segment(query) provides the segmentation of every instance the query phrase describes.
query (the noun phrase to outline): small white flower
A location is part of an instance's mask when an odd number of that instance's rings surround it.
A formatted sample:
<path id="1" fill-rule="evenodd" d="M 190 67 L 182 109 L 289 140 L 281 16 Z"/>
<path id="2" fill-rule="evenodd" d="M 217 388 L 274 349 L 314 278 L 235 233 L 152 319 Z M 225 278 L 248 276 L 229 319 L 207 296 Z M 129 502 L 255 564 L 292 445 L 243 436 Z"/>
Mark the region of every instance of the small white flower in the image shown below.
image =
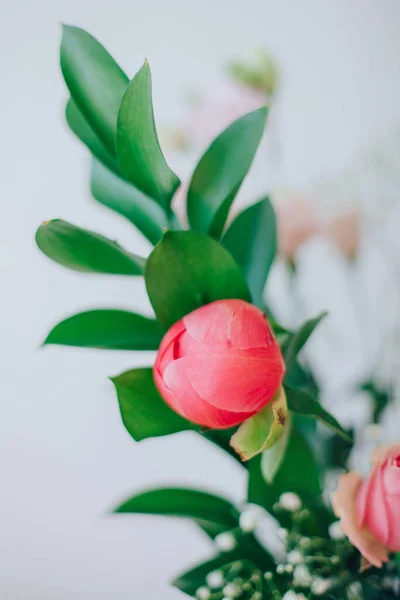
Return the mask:
<path id="1" fill-rule="evenodd" d="M 295 567 L 294 574 L 294 580 L 296 584 L 303 586 L 307 586 L 311 584 L 312 579 L 309 570 L 306 565 L 300 564 Z"/>
<path id="2" fill-rule="evenodd" d="M 307 600 L 305 596 L 302 593 L 298 594 L 291 590 L 290 590 L 286 592 L 282 598 L 282 600 Z"/>
<path id="3" fill-rule="evenodd" d="M 286 541 L 288 537 L 288 530 L 283 528 L 279 528 L 278 532 L 278 536 L 282 541 Z"/>
<path id="4" fill-rule="evenodd" d="M 259 515 L 252 509 L 245 510 L 240 516 L 239 525 L 243 532 L 247 533 L 251 533 L 256 529 L 259 519 Z"/>
<path id="5" fill-rule="evenodd" d="M 220 571 L 214 571 L 210 573 L 209 573 L 206 578 L 207 585 L 212 589 L 216 589 L 220 588 L 224 584 L 224 580 L 223 573 Z"/>
<path id="6" fill-rule="evenodd" d="M 286 570 L 286 565 L 282 564 L 278 564 L 276 568 L 276 572 L 279 574 L 284 574 Z"/>
<path id="7" fill-rule="evenodd" d="M 315 578 L 312 584 L 312 592 L 316 595 L 321 595 L 325 593 L 330 587 L 331 586 L 331 582 L 329 579 Z"/>
<path id="8" fill-rule="evenodd" d="M 265 580 L 270 581 L 273 579 L 273 573 L 269 571 L 267 572 L 265 572 L 264 575 Z"/>
<path id="9" fill-rule="evenodd" d="M 280 496 L 279 505 L 286 510 L 291 512 L 295 512 L 301 509 L 302 504 L 300 499 L 298 495 L 291 492 L 286 492 Z"/>
<path id="10" fill-rule="evenodd" d="M 303 557 L 302 553 L 298 550 L 292 550 L 292 551 L 288 553 L 287 558 L 288 562 L 293 565 L 293 564 L 297 564 L 303 561 Z"/>
<path id="11" fill-rule="evenodd" d="M 241 590 L 239 586 L 233 583 L 229 583 L 224 587 L 223 592 L 224 596 L 231 599 L 236 598 L 241 595 Z"/>
<path id="12" fill-rule="evenodd" d="M 344 539 L 345 535 L 341 528 L 340 523 L 340 521 L 336 521 L 329 526 L 329 536 L 334 540 L 339 540 Z"/>
<path id="13" fill-rule="evenodd" d="M 206 587 L 201 587 L 197 589 L 196 594 L 196 598 L 199 600 L 208 600 L 211 598 L 211 594 L 210 590 Z"/>
<path id="14" fill-rule="evenodd" d="M 218 549 L 224 552 L 229 552 L 235 549 L 236 545 L 236 541 L 235 537 L 232 532 L 225 532 L 218 535 L 214 540 L 216 545 Z"/>

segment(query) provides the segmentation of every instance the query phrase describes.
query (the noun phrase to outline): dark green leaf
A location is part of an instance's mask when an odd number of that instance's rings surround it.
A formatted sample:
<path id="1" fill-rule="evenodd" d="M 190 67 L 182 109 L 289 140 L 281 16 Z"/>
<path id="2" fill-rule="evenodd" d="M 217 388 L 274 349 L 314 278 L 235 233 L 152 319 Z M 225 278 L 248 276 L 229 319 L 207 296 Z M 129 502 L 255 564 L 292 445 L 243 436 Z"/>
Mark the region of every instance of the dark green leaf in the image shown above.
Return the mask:
<path id="1" fill-rule="evenodd" d="M 91 181 L 91 191 L 93 196 L 97 201 L 125 217 L 139 229 L 153 245 L 159 242 L 164 232 L 168 227 L 168 222 L 164 211 L 156 202 L 146 196 L 136 188 L 113 173 L 97 161 L 93 161 Z"/>
<path id="2" fill-rule="evenodd" d="M 398 574 L 400 578 L 400 553 L 396 553 L 395 556 L 395 558 L 397 566 Z"/>
<path id="3" fill-rule="evenodd" d="M 36 232 L 36 242 L 41 251 L 54 261 L 71 269 L 84 272 L 90 272 L 125 275 L 139 275 L 143 273 L 144 259 L 125 250 L 116 242 L 108 239 L 98 234 L 75 226 L 62 220 L 56 219 L 42 224 Z"/>
<path id="4" fill-rule="evenodd" d="M 222 554 L 187 571 L 179 575 L 172 581 L 172 585 L 188 595 L 194 597 L 196 596 L 196 591 L 201 587 L 205 585 L 207 575 L 212 572 L 219 569 L 225 565 L 230 563 L 235 560 L 245 558 L 241 552 L 235 551 Z"/>
<path id="5" fill-rule="evenodd" d="M 126 175 L 138 189 L 158 202 L 165 210 L 169 211 L 172 197 L 180 184 L 179 179 L 167 165 L 158 141 L 153 112 L 151 72 L 146 60 L 143 66 L 130 83 L 122 100 L 118 118 L 117 137 L 117 150 L 122 169 Z"/>
<path id="6" fill-rule="evenodd" d="M 275 257 L 277 244 L 276 221 L 274 210 L 268 197 L 262 200 L 246 209 L 237 216 L 230 226 L 223 238 L 223 244 L 231 253 L 245 274 L 254 301 L 259 307 L 262 302 L 263 292 L 270 269 Z"/>
<path id="7" fill-rule="evenodd" d="M 297 414 L 314 418 L 319 421 L 339 435 L 350 444 L 353 442 L 345 430 L 331 414 L 317 401 L 307 392 L 301 390 L 297 390 L 286 387 L 287 401 L 289 410 Z"/>
<path id="8" fill-rule="evenodd" d="M 249 464 L 249 475 L 248 502 L 257 504 L 272 512 L 273 505 L 278 501 L 281 494 L 288 491 L 296 493 L 303 497 L 319 496 L 321 492 L 318 463 L 310 447 L 303 437 L 296 429 L 292 428 L 284 457 L 279 468 L 275 474 L 272 482 L 267 484 L 262 474 L 263 470 L 262 464 L 264 460 L 268 460 L 268 453 L 264 456 L 253 459 Z M 269 468 L 267 468 L 267 476 L 269 476 Z"/>
<path id="9" fill-rule="evenodd" d="M 220 237 L 226 221 L 230 206 L 239 188 L 251 165 L 263 134 L 268 110 L 266 106 L 245 115 L 233 123 L 221 134 L 214 141 L 201 159 L 194 172 L 187 195 L 187 209 L 189 221 L 192 228 L 202 233 L 207 233 L 216 238 Z"/>
<path id="10" fill-rule="evenodd" d="M 111 309 L 91 310 L 74 315 L 59 323 L 54 327 L 45 340 L 44 344 L 53 344 L 104 349 L 133 350 L 157 350 L 163 335 L 163 330 L 158 322 L 140 315 L 126 311 Z"/>
<path id="11" fill-rule="evenodd" d="M 326 317 L 327 313 L 325 312 L 315 318 L 306 322 L 300 327 L 298 331 L 288 338 L 282 349 L 288 371 L 295 361 L 297 356 L 321 321 Z"/>
<path id="12" fill-rule="evenodd" d="M 165 403 L 155 386 L 151 368 L 132 369 L 111 379 L 116 388 L 122 420 L 129 434 L 137 441 L 152 437 L 156 437 L 173 434 L 185 430 L 195 429 L 195 426 L 178 415 Z"/>
<path id="13" fill-rule="evenodd" d="M 95 157 L 114 172 L 119 174 L 120 170 L 116 157 L 111 154 L 96 133 L 88 123 L 78 108 L 74 101 L 70 99 L 67 104 L 66 109 L 66 119 L 69 126 L 72 131 L 88 148 Z"/>
<path id="14" fill-rule="evenodd" d="M 149 514 L 185 518 L 204 521 L 220 525 L 228 529 L 232 529 L 238 526 L 239 513 L 231 503 L 222 498 L 199 490 L 180 488 L 166 488 L 147 491 L 131 498 L 116 509 L 115 513 Z"/>
<path id="15" fill-rule="evenodd" d="M 60 58 L 63 75 L 72 97 L 81 112 L 93 130 L 106 145 L 109 151 L 115 155 L 116 131 L 118 112 L 122 98 L 129 80 L 125 74 L 114 60 L 101 44 L 87 32 L 77 27 L 63 26 L 63 34 Z"/>
<path id="16" fill-rule="evenodd" d="M 158 320 L 167 328 L 184 316 L 203 305 L 219 299 L 238 298 L 249 301 L 249 293 L 242 274 L 240 270 L 229 253 L 217 242 L 207 236 L 194 232 L 183 231 L 179 232 L 167 232 L 152 253 L 146 263 L 145 274 L 147 290 Z"/>

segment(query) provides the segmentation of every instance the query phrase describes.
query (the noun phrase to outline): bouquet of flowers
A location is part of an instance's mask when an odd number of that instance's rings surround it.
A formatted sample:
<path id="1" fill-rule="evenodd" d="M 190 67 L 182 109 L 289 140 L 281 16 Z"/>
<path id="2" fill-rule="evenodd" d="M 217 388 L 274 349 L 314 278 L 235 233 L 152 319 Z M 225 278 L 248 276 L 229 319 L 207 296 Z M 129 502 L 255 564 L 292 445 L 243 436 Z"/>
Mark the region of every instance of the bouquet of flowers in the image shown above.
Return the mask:
<path id="1" fill-rule="evenodd" d="M 252 163 L 264 131 L 268 110 L 265 105 L 237 119 L 211 143 L 194 170 L 187 192 L 186 211 L 190 229 L 184 229 L 170 204 L 181 182 L 167 164 L 158 141 L 153 112 L 151 74 L 147 60 L 131 81 L 99 42 L 80 28 L 65 26 L 61 48 L 61 68 L 70 94 L 66 114 L 68 125 L 94 156 L 90 188 L 95 199 L 129 220 L 155 247 L 146 259 L 131 252 L 110 239 L 61 220 L 47 221 L 40 226 L 35 237 L 40 250 L 53 260 L 75 271 L 144 277 L 154 317 L 114 309 L 85 311 L 63 320 L 48 333 L 45 343 L 84 347 L 158 352 L 154 366 L 134 369 L 112 378 L 124 426 L 135 441 L 192 430 L 240 463 L 248 476 L 247 502 L 241 508 L 218 496 L 197 489 L 157 488 L 134 495 L 115 509 L 115 513 L 154 514 L 190 519 L 211 542 L 211 558 L 176 577 L 172 585 L 198 600 L 339 598 L 399 598 L 400 553 L 400 446 L 379 447 L 374 455 L 371 473 L 364 479 L 354 471 L 342 475 L 332 501 L 324 488 L 325 476 L 338 467 L 345 469 L 352 444 L 352 437 L 320 402 L 314 380 L 302 362 L 301 352 L 325 314 L 304 323 L 296 332 L 278 324 L 264 302 L 264 287 L 276 253 L 277 239 L 275 215 L 268 197 L 264 197 L 229 220 L 230 208 Z"/>

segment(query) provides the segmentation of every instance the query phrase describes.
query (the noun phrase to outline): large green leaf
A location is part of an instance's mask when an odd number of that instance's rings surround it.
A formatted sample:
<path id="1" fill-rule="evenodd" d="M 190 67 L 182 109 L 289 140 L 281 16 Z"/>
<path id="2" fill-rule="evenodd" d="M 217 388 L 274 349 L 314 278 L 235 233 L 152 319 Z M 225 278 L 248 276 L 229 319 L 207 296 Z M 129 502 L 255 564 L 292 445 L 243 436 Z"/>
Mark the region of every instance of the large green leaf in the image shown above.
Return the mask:
<path id="1" fill-rule="evenodd" d="M 167 328 L 184 316 L 203 305 L 219 299 L 238 298 L 249 301 L 249 293 L 241 271 L 229 253 L 219 243 L 205 235 L 194 232 L 183 231 L 179 232 L 167 232 L 161 241 L 156 247 L 146 262 L 145 275 L 147 290 L 158 320 Z"/>
<path id="2" fill-rule="evenodd" d="M 150 68 L 146 60 L 143 66 L 131 81 L 122 100 L 118 118 L 117 137 L 117 147 L 119 159 L 124 172 L 137 188 L 155 200 L 165 209 L 169 211 L 172 197 L 180 184 L 179 179 L 168 166 L 161 150 L 156 130 L 152 102 L 152 85 Z"/>
<path id="3" fill-rule="evenodd" d="M 110 169 L 116 173 L 120 173 L 120 169 L 117 158 L 110 152 L 99 137 L 86 120 L 73 100 L 71 98 L 66 105 L 66 119 L 69 126 L 72 131 L 88 148 L 95 157 Z"/>
<path id="4" fill-rule="evenodd" d="M 99 234 L 80 228 L 62 220 L 56 219 L 42 224 L 36 232 L 36 242 L 41 251 L 51 259 L 71 269 L 84 272 L 90 272 L 125 275 L 139 275 L 143 273 L 144 260 L 122 248 L 117 242 L 108 239 Z"/>
<path id="5" fill-rule="evenodd" d="M 258 454 L 272 447 L 279 439 L 283 433 L 287 415 L 287 407 L 285 393 L 282 387 L 270 402 L 259 412 L 242 423 L 232 437 L 231 441 L 231 445 L 241 457 L 243 461 L 249 460 Z"/>
<path id="6" fill-rule="evenodd" d="M 295 363 L 297 356 L 321 321 L 326 317 L 327 313 L 325 312 L 315 318 L 306 322 L 294 333 L 286 341 L 282 349 L 286 365 L 288 371 Z"/>
<path id="7" fill-rule="evenodd" d="M 137 441 L 152 437 L 156 437 L 173 434 L 181 431 L 195 429 L 195 426 L 178 415 L 165 403 L 155 386 L 151 367 L 130 370 L 111 379 L 116 388 L 122 420 L 129 434 Z"/>
<path id="8" fill-rule="evenodd" d="M 306 391 L 292 388 L 286 387 L 286 392 L 288 407 L 291 411 L 297 414 L 310 417 L 316 419 L 342 437 L 346 441 L 351 444 L 352 440 L 346 431 L 332 415 L 316 400 Z"/>
<path id="9" fill-rule="evenodd" d="M 158 322 L 138 314 L 122 310 L 110 309 L 99 309 L 95 310 L 89 310 L 72 316 L 57 324 L 48 335 L 44 344 L 53 344 L 104 349 L 133 350 L 157 350 L 163 335 L 163 330 Z"/>
<path id="10" fill-rule="evenodd" d="M 164 211 L 155 201 L 146 196 L 136 188 L 113 173 L 96 160 L 93 163 L 91 179 L 91 191 L 93 196 L 97 201 L 125 217 L 139 229 L 153 245 L 159 242 L 164 232 L 168 227 L 168 222 Z"/>
<path id="11" fill-rule="evenodd" d="M 247 208 L 237 216 L 230 226 L 223 238 L 223 244 L 231 253 L 245 274 L 254 301 L 259 307 L 262 303 L 263 292 L 270 269 L 275 257 L 277 244 L 276 220 L 274 211 L 268 196 L 255 204 Z"/>
<path id="12" fill-rule="evenodd" d="M 77 27 L 63 26 L 60 60 L 64 78 L 74 101 L 91 127 L 105 144 L 111 153 L 115 153 L 117 117 L 122 98 L 129 80 L 125 74 L 107 51 L 95 38 L 85 31 Z"/>
<path id="13" fill-rule="evenodd" d="M 220 525 L 227 529 L 232 529 L 238 526 L 239 512 L 230 502 L 218 496 L 194 489 L 178 488 L 164 488 L 147 491 L 134 496 L 119 506 L 114 512 L 121 513 L 149 514 L 185 518 L 203 521 Z"/>
<path id="14" fill-rule="evenodd" d="M 309 445 L 301 434 L 294 427 L 291 432 L 283 459 L 271 483 L 268 452 L 261 456 L 253 459 L 249 464 L 249 478 L 248 501 L 259 505 L 271 512 L 274 504 L 278 501 L 281 494 L 288 491 L 296 493 L 303 497 L 312 498 L 321 494 L 321 488 L 318 463 Z M 264 461 L 266 465 L 265 475 L 269 482 L 263 477 Z"/>
<path id="15" fill-rule="evenodd" d="M 251 165 L 263 134 L 268 110 L 267 107 L 263 107 L 238 119 L 216 138 L 199 162 L 194 172 L 187 195 L 187 213 L 192 228 L 203 233 L 208 233 L 217 238 L 221 235 L 232 202 Z"/>

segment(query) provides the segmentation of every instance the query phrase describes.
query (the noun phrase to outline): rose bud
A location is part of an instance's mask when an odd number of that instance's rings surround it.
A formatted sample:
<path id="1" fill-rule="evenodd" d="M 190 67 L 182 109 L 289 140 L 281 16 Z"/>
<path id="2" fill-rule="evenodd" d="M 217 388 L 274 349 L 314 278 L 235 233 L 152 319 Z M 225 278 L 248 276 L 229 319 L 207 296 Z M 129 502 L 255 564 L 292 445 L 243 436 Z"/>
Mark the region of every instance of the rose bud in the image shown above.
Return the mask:
<path id="1" fill-rule="evenodd" d="M 400 444 L 377 449 L 373 458 L 374 467 L 368 478 L 364 482 L 358 473 L 352 472 L 340 477 L 337 491 L 333 494 L 332 502 L 335 513 L 341 520 L 341 527 L 353 545 L 357 547 L 365 559 L 371 564 L 377 567 L 381 567 L 383 562 L 387 562 L 389 552 L 400 552 Z"/>
<path id="2" fill-rule="evenodd" d="M 280 349 L 265 315 L 256 307 L 242 300 L 220 300 L 202 307 L 187 315 L 171 327 L 162 340 L 154 368 L 154 377 L 157 388 L 164 399 L 176 412 L 194 423 L 211 428 L 226 428 L 239 424 L 255 414 L 271 401 L 281 385 L 284 373 L 284 365 Z"/>

